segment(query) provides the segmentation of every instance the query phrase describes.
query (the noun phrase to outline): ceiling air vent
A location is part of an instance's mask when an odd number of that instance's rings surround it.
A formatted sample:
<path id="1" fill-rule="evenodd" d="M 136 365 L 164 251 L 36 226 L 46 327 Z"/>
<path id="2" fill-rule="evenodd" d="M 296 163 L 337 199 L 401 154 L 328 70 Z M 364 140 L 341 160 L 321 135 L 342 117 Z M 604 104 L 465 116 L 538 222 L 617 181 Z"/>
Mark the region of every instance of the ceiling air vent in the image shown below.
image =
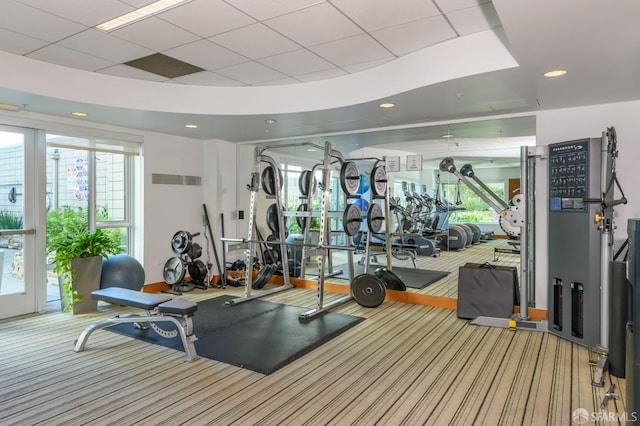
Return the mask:
<path id="1" fill-rule="evenodd" d="M 160 53 L 156 53 L 145 57 L 126 62 L 125 65 L 153 73 L 168 78 L 175 78 L 203 71 L 204 69 L 165 55 Z"/>

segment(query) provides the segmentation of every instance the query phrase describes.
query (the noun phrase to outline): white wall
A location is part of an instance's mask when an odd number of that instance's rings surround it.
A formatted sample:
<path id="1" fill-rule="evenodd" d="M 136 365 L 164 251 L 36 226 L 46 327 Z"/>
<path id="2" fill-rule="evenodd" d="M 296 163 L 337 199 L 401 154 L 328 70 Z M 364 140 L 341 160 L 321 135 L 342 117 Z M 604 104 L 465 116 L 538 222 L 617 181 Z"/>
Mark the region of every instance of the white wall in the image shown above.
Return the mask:
<path id="1" fill-rule="evenodd" d="M 617 162 L 617 172 L 618 178 L 628 200 L 628 204 L 614 207 L 614 220 L 617 227 L 614 234 L 617 248 L 627 237 L 627 219 L 640 217 L 640 195 L 636 187 L 636 174 L 637 160 L 640 156 L 640 119 L 640 101 L 628 102 L 558 110 L 541 111 L 537 113 L 536 128 L 537 145 L 545 145 L 589 137 L 600 137 L 607 127 L 615 126 L 617 136 L 619 156 Z M 547 252 L 549 242 L 547 235 L 547 223 L 548 208 L 547 203 L 546 161 L 539 161 L 536 170 L 537 175 L 545 178 L 536 179 L 536 248 L 535 252 L 536 268 L 536 307 L 547 309 L 547 277 L 548 271 Z M 616 199 L 621 196 L 616 192 Z"/>
<path id="2" fill-rule="evenodd" d="M 142 226 L 144 227 L 144 255 L 143 262 L 147 283 L 163 281 L 163 266 L 168 259 L 176 254 L 171 250 L 171 239 L 176 232 L 182 230 L 192 233 L 203 232 L 202 212 L 203 186 L 189 185 L 152 184 L 152 174 L 160 174 L 198 176 L 204 181 L 203 172 L 203 142 L 195 140 L 160 134 L 146 134 L 144 145 L 144 213 Z M 202 234 L 193 240 L 204 248 L 206 243 Z"/>

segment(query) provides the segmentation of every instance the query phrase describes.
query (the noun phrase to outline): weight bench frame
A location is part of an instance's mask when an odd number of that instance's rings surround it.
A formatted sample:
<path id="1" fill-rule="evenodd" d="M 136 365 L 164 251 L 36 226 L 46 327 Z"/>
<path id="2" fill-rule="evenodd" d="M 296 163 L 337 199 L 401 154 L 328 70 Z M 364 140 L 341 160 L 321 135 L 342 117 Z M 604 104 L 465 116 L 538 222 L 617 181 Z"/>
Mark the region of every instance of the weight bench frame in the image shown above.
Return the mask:
<path id="1" fill-rule="evenodd" d="M 83 352 L 87 341 L 92 332 L 117 324 L 131 323 L 144 329 L 148 328 L 145 324 L 150 325 L 153 330 L 160 334 L 164 331 L 154 324 L 164 322 L 169 322 L 174 324 L 181 339 L 186 355 L 186 360 L 190 362 L 199 359 L 194 344 L 197 338 L 193 333 L 193 326 L 192 317 L 197 309 L 197 304 L 179 299 L 172 299 L 172 296 L 147 293 L 116 287 L 111 287 L 91 292 L 92 299 L 125 306 L 139 308 L 147 312 L 146 315 L 137 315 L 133 314 L 121 316 L 117 316 L 91 324 L 84 329 L 75 343 L 74 352 Z"/>

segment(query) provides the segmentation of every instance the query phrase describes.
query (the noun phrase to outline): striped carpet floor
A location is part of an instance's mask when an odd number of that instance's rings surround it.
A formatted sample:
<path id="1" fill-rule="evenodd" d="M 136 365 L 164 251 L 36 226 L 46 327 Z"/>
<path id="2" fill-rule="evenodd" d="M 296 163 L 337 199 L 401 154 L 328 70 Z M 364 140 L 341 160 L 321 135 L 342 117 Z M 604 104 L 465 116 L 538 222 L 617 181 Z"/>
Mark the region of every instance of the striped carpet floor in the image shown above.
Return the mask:
<path id="1" fill-rule="evenodd" d="M 269 376 L 206 359 L 185 363 L 182 353 L 104 331 L 93 333 L 83 353 L 73 353 L 73 342 L 86 325 L 111 315 L 132 312 L 129 308 L 102 306 L 100 312 L 77 316 L 55 312 L 0 322 L 2 345 L 0 353 L 0 425 L 231 425 L 351 425 L 481 424 L 492 425 L 549 425 L 572 424 L 571 414 L 578 408 L 597 413 L 607 387 L 592 387 L 587 349 L 547 333 L 472 326 L 456 317 L 455 311 L 386 301 L 379 308 L 366 309 L 350 301 L 334 311 L 368 318 L 363 322 Z M 312 308 L 315 302 L 314 290 L 293 289 L 269 296 L 267 300 Z M 197 290 L 183 297 L 196 301 L 225 294 L 241 295 L 240 288 Z M 607 403 L 606 413 L 624 412 L 624 380 L 611 378 L 621 399 Z M 326 294 L 327 302 L 340 295 Z"/>

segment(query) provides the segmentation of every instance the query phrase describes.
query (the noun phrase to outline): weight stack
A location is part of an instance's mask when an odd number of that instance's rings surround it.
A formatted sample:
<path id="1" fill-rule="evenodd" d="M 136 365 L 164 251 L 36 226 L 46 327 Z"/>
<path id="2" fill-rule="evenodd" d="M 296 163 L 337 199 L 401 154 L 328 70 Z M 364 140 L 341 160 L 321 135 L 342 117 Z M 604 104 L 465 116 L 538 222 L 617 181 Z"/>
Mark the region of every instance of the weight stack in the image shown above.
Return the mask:
<path id="1" fill-rule="evenodd" d="M 626 275 L 626 262 L 611 261 L 610 264 L 610 277 L 609 310 L 610 315 L 609 322 L 609 372 L 614 376 L 621 378 L 625 378 L 626 338 L 625 336 L 626 324 L 628 320 L 628 289 L 629 285 Z"/>

